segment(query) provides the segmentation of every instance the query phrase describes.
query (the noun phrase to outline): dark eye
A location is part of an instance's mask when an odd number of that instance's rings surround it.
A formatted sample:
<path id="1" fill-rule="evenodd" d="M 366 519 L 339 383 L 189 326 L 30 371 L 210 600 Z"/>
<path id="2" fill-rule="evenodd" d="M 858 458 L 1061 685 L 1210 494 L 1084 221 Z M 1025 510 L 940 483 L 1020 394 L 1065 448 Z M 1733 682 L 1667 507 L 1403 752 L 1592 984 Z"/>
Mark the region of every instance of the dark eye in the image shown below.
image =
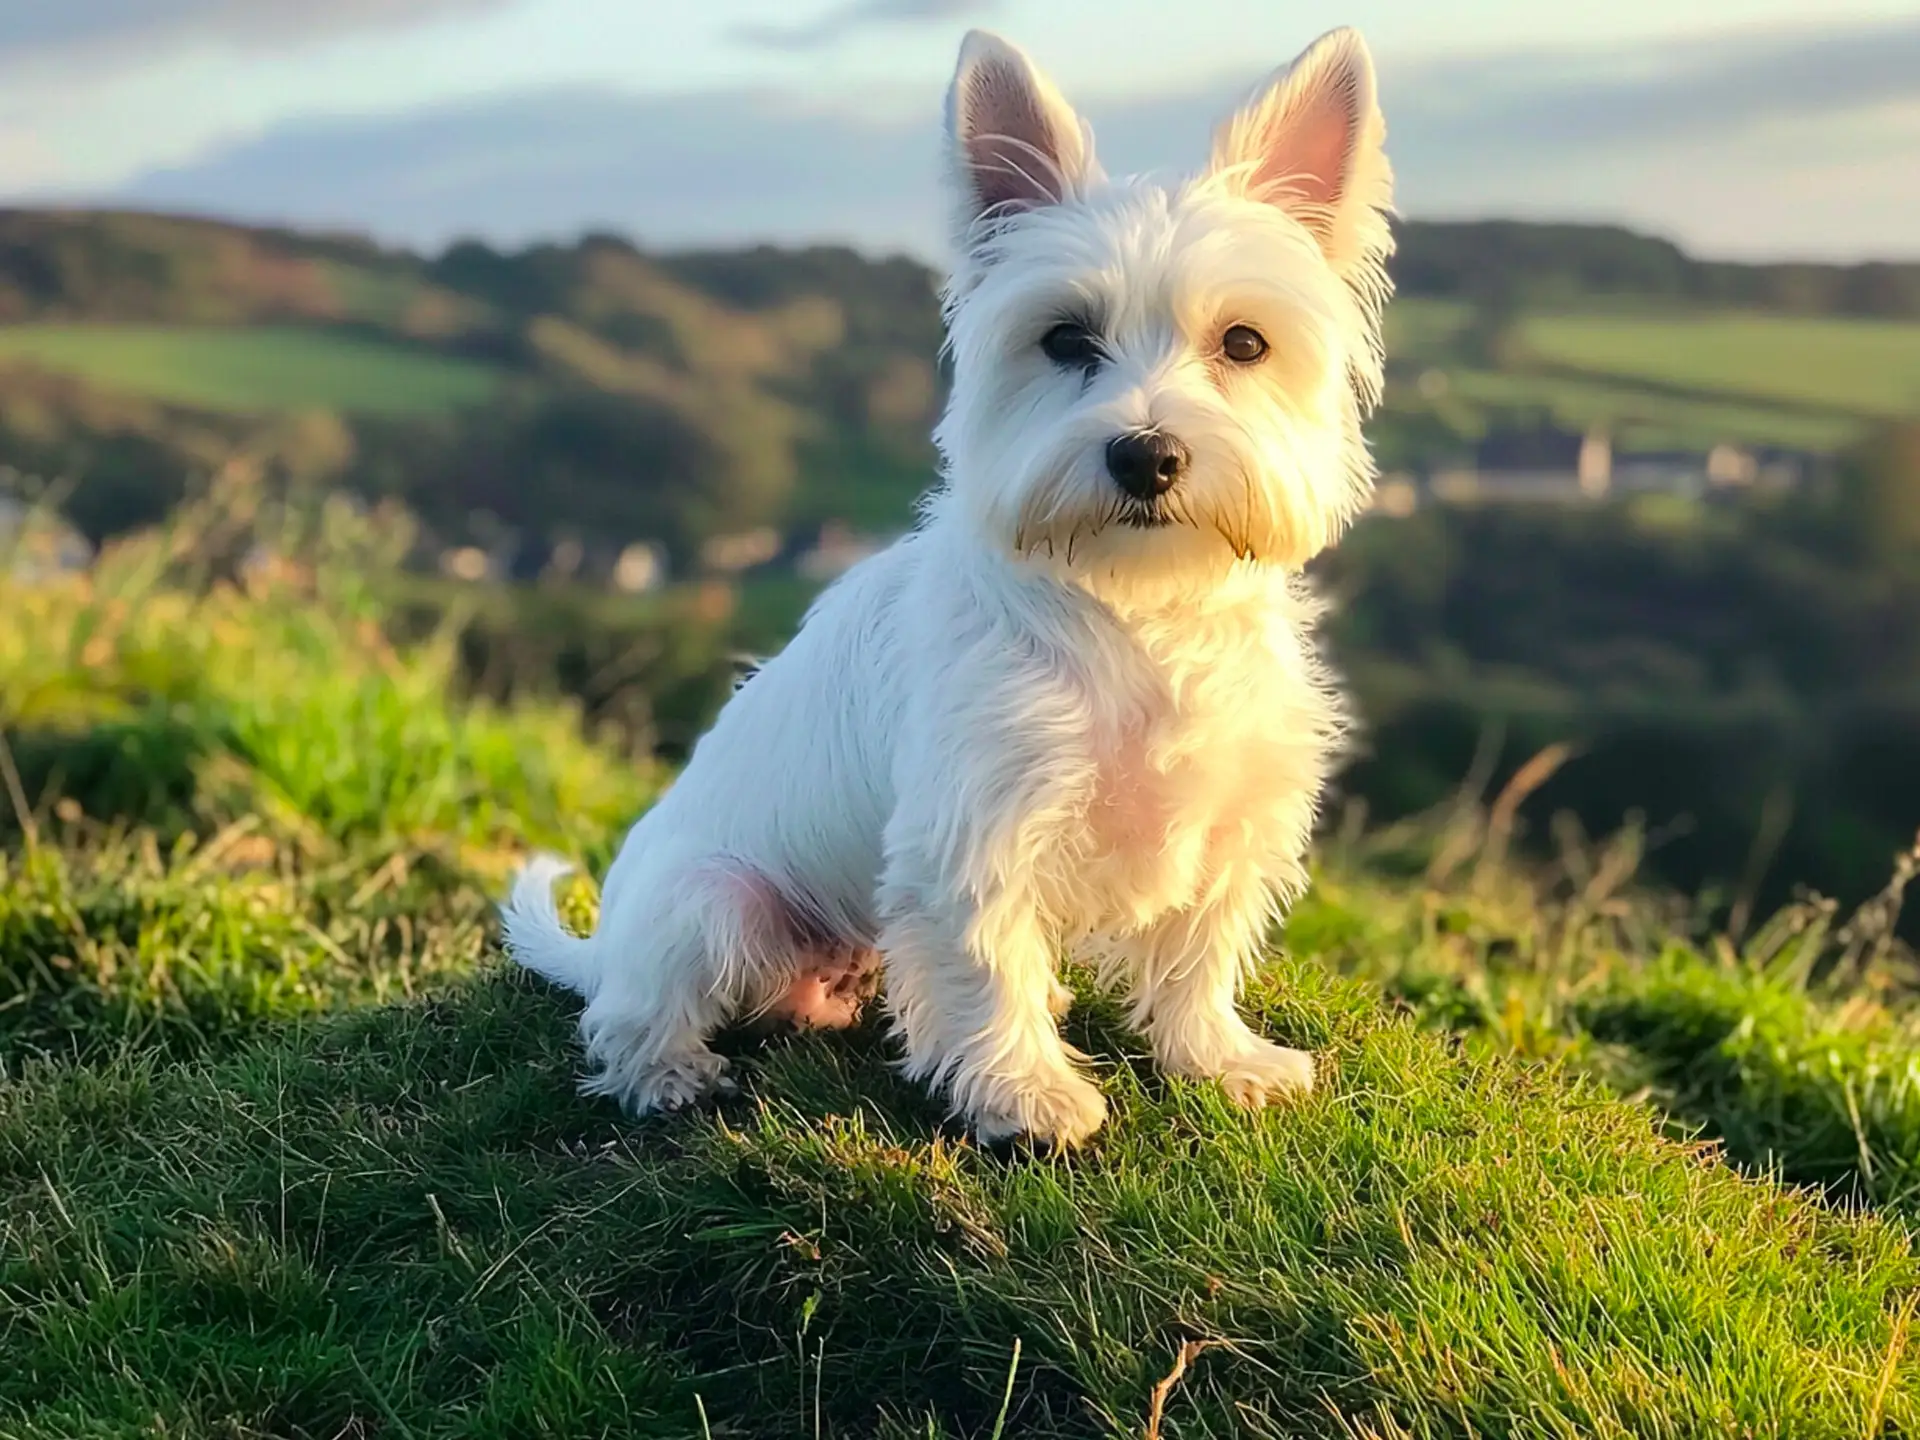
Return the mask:
<path id="1" fill-rule="evenodd" d="M 1054 326 L 1042 337 L 1041 348 L 1050 360 L 1061 366 L 1089 367 L 1097 365 L 1102 357 L 1098 338 L 1090 328 L 1077 322 L 1063 322 Z"/>
<path id="2" fill-rule="evenodd" d="M 1268 351 L 1268 343 L 1259 332 L 1246 325 L 1233 325 L 1226 330 L 1222 339 L 1222 351 L 1229 360 L 1239 364 L 1252 364 L 1264 357 Z"/>

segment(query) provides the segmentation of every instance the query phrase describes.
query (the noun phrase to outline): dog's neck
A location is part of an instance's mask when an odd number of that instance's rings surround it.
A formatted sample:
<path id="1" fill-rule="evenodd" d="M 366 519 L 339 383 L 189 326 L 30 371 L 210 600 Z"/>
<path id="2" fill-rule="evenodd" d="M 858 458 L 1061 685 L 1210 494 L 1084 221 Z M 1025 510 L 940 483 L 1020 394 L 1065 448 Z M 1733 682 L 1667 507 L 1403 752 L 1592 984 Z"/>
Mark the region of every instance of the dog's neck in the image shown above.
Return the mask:
<path id="1" fill-rule="evenodd" d="M 1291 595 L 1293 579 L 1284 569 L 1257 559 L 1224 557 L 1218 569 L 1196 573 L 1192 570 L 1158 571 L 1136 567 L 1060 569 L 1049 578 L 1086 593 L 1126 623 L 1156 622 L 1170 615 L 1209 615 L 1264 608 Z"/>
<path id="2" fill-rule="evenodd" d="M 1317 622 L 1321 608 L 1305 578 L 1283 567 L 1256 559 L 1224 555 L 1218 567 L 1199 572 L 1190 567 L 1161 570 L 1139 566 L 1102 566 L 1039 553 L 1016 554 L 970 536 L 963 543 L 983 555 L 989 567 L 1002 572 L 1016 585 L 1069 598 L 1079 604 L 1092 603 L 1129 631 L 1258 616 L 1277 618 L 1293 629 L 1308 630 Z"/>

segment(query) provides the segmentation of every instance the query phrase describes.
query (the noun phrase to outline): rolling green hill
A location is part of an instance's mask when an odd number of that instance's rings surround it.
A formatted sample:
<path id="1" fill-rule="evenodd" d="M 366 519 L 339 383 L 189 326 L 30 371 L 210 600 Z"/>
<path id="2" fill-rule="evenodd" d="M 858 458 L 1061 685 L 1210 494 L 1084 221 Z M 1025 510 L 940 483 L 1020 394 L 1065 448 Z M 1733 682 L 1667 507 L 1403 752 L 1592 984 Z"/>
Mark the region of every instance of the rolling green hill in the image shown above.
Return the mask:
<path id="1" fill-rule="evenodd" d="M 442 411 L 481 404 L 499 392 L 503 372 L 493 366 L 324 329 L 274 325 L 224 327 L 39 322 L 0 327 L 0 360 L 15 360 L 69 374 L 106 389 L 182 406 L 225 412 L 327 409 L 358 415 L 401 415 Z"/>
<path id="2" fill-rule="evenodd" d="M 468 242 L 430 259 L 357 241 L 145 214 L 0 211 L 0 463 L 67 482 L 80 518 L 96 535 L 155 518 L 229 445 L 374 495 L 403 497 L 445 541 L 521 532 L 530 556 L 569 534 L 609 545 L 652 537 L 684 562 L 710 534 L 765 523 L 802 528 L 836 517 L 873 530 L 902 525 L 933 470 L 928 434 L 938 401 L 936 276 L 908 260 L 872 261 L 839 249 L 650 256 L 611 236 L 505 254 Z M 1377 433 L 1394 464 L 1429 464 L 1490 430 L 1541 415 L 1564 427 L 1607 426 L 1626 448 L 1744 442 L 1831 449 L 1920 405 L 1920 266 L 1728 266 L 1695 261 L 1661 242 L 1601 227 L 1409 224 L 1401 227 L 1388 406 Z M 336 411 L 347 443 L 289 451 L 281 413 Z"/>
<path id="3" fill-rule="evenodd" d="M 154 519 L 216 465 L 221 446 L 361 491 L 404 498 L 446 542 L 480 537 L 473 518 L 530 535 L 535 552 L 567 533 L 615 547 L 641 537 L 662 540 L 683 560 L 711 532 L 814 515 L 814 493 L 840 494 L 834 508 L 886 520 L 901 515 L 928 475 L 938 329 L 930 275 L 907 262 L 873 263 L 835 252 L 657 259 L 607 236 L 505 256 L 469 243 L 431 260 L 360 243 L 154 215 L 0 211 L 0 463 L 66 483 L 76 517 L 96 535 Z M 346 442 L 317 448 L 289 440 L 286 412 L 336 411 Z"/>
<path id="4" fill-rule="evenodd" d="M 1557 369 L 1667 388 L 1685 397 L 1709 395 L 1873 419 L 1892 419 L 1920 414 L 1920 323 L 1784 316 L 1734 312 L 1710 312 L 1696 315 L 1547 314 L 1527 317 L 1519 331 L 1527 351 Z"/>
<path id="5" fill-rule="evenodd" d="M 1389 313 L 1389 357 L 1394 377 L 1388 413 L 1433 414 L 1462 434 L 1477 433 L 1507 412 L 1538 408 L 1566 428 L 1606 427 L 1632 448 L 1704 448 L 1723 441 L 1832 451 L 1876 423 L 1920 414 L 1920 321 L 1773 313 L 1692 305 L 1656 308 L 1644 298 L 1592 297 L 1515 311 L 1461 299 L 1408 296 L 1397 300 Z"/>

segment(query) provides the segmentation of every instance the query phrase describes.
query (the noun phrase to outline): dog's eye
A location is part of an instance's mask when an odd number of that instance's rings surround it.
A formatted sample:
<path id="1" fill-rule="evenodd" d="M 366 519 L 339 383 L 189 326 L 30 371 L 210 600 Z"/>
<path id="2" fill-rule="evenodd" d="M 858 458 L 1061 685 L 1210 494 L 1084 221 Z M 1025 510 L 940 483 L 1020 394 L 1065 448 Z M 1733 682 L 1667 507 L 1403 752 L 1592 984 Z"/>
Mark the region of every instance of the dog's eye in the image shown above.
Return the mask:
<path id="1" fill-rule="evenodd" d="M 1268 343 L 1260 333 L 1249 326 L 1237 324 L 1225 330 L 1222 340 L 1222 351 L 1229 360 L 1239 364 L 1252 364 L 1263 358 L 1268 351 Z"/>
<path id="2" fill-rule="evenodd" d="M 1086 326 L 1077 322 L 1063 322 L 1054 326 L 1042 337 L 1041 348 L 1050 360 L 1061 366 L 1090 367 L 1097 365 L 1102 357 L 1098 337 Z"/>

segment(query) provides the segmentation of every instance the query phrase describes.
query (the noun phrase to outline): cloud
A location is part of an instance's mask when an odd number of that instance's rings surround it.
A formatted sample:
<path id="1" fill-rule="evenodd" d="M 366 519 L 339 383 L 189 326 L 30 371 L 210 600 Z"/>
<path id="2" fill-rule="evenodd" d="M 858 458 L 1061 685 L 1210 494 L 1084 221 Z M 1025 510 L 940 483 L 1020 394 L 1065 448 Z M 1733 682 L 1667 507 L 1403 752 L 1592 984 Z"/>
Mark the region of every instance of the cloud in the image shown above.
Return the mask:
<path id="1" fill-rule="evenodd" d="M 808 237 L 925 250 L 936 212 L 934 138 L 916 127 L 865 121 L 750 92 L 653 97 L 574 91 L 545 91 L 402 116 L 288 127 L 180 169 L 152 173 L 115 192 L 116 201 L 303 224 L 371 228 L 389 237 L 433 245 L 464 234 L 517 243 L 595 228 L 621 230 L 662 246 Z"/>
<path id="2" fill-rule="evenodd" d="M 496 8 L 507 0 L 20 0 L 0 7 L 0 61 L 56 55 L 123 55 L 154 46 L 165 47 L 209 38 L 252 49 L 278 48 L 321 37 L 420 22 L 444 16 Z"/>
<path id="3" fill-rule="evenodd" d="M 797 51 L 824 48 L 874 25 L 894 23 L 942 23 L 971 19 L 997 8 L 997 0 L 846 0 L 814 20 L 794 25 L 756 23 L 738 26 L 731 32 L 735 40 L 764 49 Z"/>
<path id="4" fill-rule="evenodd" d="M 1529 147 L 1605 147 L 1737 134 L 1774 122 L 1806 120 L 1920 98 L 1920 15 L 1883 24 L 1817 31 L 1781 30 L 1726 33 L 1683 44 L 1572 55 L 1551 52 L 1495 56 L 1430 68 L 1414 77 L 1411 99 L 1418 122 Z"/>
<path id="5" fill-rule="evenodd" d="M 1403 211 L 1414 216 L 1495 214 L 1627 221 L 1716 253 L 1920 254 L 1920 213 L 1912 204 L 1911 155 L 1920 151 L 1920 21 L 1804 37 L 1781 32 L 1708 36 L 1689 46 L 1581 57 L 1551 54 L 1385 69 L 1382 86 Z M 825 240 L 937 255 L 942 247 L 936 95 L 912 121 L 867 120 L 766 93 L 705 93 L 670 97 L 550 91 L 377 119 L 289 126 L 173 170 L 143 175 L 113 199 L 277 221 L 353 227 L 424 245 L 471 233 L 510 243 L 611 227 L 653 246 Z M 1245 95 L 1251 77 L 1158 97 L 1089 104 L 1102 155 L 1115 171 L 1184 169 L 1203 157 L 1211 128 Z"/>

